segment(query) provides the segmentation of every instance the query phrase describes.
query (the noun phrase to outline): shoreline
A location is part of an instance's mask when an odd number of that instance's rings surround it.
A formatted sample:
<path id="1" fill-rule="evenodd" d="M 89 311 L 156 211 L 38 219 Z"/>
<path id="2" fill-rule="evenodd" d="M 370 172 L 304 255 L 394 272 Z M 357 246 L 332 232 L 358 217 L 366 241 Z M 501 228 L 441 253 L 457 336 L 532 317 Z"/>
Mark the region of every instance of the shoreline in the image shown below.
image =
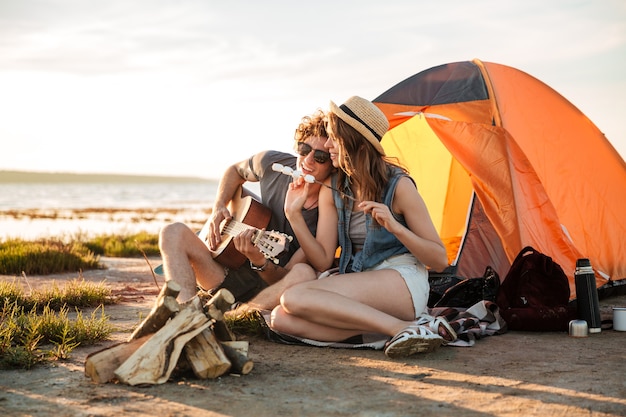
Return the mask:
<path id="1" fill-rule="evenodd" d="M 140 183 L 181 183 L 198 182 L 205 183 L 218 181 L 216 179 L 186 176 L 173 176 L 151 175 L 112 173 L 86 173 L 34 171 L 0 170 L 0 184 L 5 183 L 68 183 L 127 183 L 131 182 Z"/>
<path id="2" fill-rule="evenodd" d="M 162 207 L 164 208 L 80 208 L 38 209 L 34 208 L 22 209 L 0 210 L 0 241 L 15 238 L 28 240 L 35 239 L 56 237 L 61 238 L 70 238 L 77 235 L 130 234 L 141 232 L 158 233 L 163 226 L 175 222 L 183 222 L 193 229 L 201 229 L 211 213 L 211 209 Z"/>

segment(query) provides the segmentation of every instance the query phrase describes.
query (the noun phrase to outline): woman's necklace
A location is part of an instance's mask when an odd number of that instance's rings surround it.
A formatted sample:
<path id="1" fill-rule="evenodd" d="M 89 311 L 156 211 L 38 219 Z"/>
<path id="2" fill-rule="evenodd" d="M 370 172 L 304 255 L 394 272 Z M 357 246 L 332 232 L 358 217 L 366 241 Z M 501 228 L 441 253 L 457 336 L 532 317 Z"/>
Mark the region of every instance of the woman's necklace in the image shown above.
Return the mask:
<path id="1" fill-rule="evenodd" d="M 318 201 L 316 198 L 312 203 L 311 202 L 307 208 L 306 203 L 306 201 L 304 205 L 303 204 L 303 208 L 304 210 L 308 210 L 312 209 L 316 207 L 318 203 Z"/>

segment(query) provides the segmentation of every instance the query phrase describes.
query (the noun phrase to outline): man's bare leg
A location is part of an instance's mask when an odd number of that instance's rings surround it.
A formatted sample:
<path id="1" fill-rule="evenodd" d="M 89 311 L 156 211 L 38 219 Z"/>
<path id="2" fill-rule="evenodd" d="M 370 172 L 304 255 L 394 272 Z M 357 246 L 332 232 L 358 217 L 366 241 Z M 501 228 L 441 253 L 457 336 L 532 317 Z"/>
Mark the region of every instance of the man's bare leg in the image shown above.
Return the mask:
<path id="1" fill-rule="evenodd" d="M 249 301 L 241 304 L 235 309 L 226 313 L 227 317 L 237 318 L 253 311 L 271 310 L 279 304 L 282 293 L 288 288 L 298 283 L 316 279 L 317 277 L 309 273 L 310 269 L 307 268 L 304 274 L 297 264 L 293 269 L 279 281 L 267 287 Z"/>
<path id="2" fill-rule="evenodd" d="M 207 289 L 212 289 L 218 286 L 223 282 L 225 275 L 224 267 L 214 261 L 208 248 L 189 227 L 181 223 L 174 223 L 166 226 L 161 230 L 159 238 L 159 247 L 162 255 L 164 276 L 166 280 L 174 280 L 182 287 L 178 297 L 179 302 L 185 302 L 197 295 L 197 286 Z"/>

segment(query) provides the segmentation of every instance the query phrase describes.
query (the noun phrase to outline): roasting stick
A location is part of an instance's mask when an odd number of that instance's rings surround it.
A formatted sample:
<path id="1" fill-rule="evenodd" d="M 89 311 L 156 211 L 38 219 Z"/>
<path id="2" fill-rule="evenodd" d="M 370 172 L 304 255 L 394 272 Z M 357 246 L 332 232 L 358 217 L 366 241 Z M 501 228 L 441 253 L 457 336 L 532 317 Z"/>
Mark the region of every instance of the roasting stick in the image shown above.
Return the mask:
<path id="1" fill-rule="evenodd" d="M 294 170 L 290 167 L 281 165 L 283 164 L 274 163 L 272 166 L 272 170 L 283 174 L 292 176 L 295 179 L 302 177 L 306 183 L 316 183 L 324 186 L 330 189 L 339 193 L 344 197 L 349 199 L 355 202 L 359 202 L 356 199 L 320 181 L 316 180 L 314 176 L 309 174 L 305 175 L 299 170 Z"/>

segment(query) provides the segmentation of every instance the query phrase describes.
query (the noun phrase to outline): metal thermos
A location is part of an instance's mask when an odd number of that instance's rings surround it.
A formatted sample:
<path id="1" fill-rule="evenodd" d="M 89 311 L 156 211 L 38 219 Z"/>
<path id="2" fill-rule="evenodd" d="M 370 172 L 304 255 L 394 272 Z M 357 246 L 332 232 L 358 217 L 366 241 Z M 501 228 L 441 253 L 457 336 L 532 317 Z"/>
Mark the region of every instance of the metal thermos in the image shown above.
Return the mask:
<path id="1" fill-rule="evenodd" d="M 601 321 L 598 294 L 596 284 L 595 276 L 589 259 L 583 258 L 577 260 L 575 272 L 575 284 L 576 292 L 578 317 L 587 322 L 589 333 L 597 333 L 601 332 Z"/>

